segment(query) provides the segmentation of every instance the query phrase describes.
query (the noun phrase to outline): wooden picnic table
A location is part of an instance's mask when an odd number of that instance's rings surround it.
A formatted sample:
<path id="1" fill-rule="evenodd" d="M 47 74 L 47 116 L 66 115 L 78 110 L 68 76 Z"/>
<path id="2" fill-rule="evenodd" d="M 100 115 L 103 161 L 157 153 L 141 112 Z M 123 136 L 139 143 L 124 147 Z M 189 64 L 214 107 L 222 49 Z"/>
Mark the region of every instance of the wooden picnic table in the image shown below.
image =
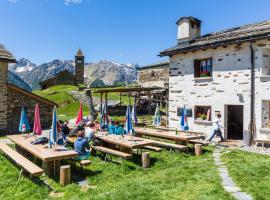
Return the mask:
<path id="1" fill-rule="evenodd" d="M 34 156 L 34 157 L 39 159 L 42 160 L 42 167 L 46 174 L 50 176 L 54 173 L 54 175 L 59 171 L 60 167 L 60 160 L 71 159 L 75 158 L 78 154 L 76 151 L 72 150 L 67 150 L 63 149 L 58 151 L 52 148 L 51 149 L 47 148 L 47 143 L 46 145 L 38 144 L 34 145 L 30 142 L 35 141 L 35 137 L 34 136 L 26 137 L 20 134 L 21 135 L 11 135 L 7 136 L 8 138 L 14 142 L 17 147 L 18 151 L 22 149 L 27 152 Z"/>
<path id="2" fill-rule="evenodd" d="M 95 132 L 95 137 L 102 141 L 103 142 L 118 146 L 120 147 L 120 151 L 122 151 L 128 153 L 132 153 L 132 149 L 136 149 L 141 148 L 145 146 L 148 146 L 152 144 L 152 142 L 145 139 L 129 135 L 124 135 L 123 137 L 120 135 L 109 134 L 102 132 L 97 132 L 96 134 Z"/>
<path id="3" fill-rule="evenodd" d="M 175 131 L 168 131 L 160 130 L 149 128 L 142 128 L 136 127 L 135 130 L 135 134 L 139 136 L 145 135 L 143 136 L 148 136 L 165 139 L 172 140 L 178 142 L 184 142 L 187 144 L 189 140 L 200 139 L 203 137 L 199 135 L 193 135 L 192 133 L 178 132 L 177 136 Z"/>

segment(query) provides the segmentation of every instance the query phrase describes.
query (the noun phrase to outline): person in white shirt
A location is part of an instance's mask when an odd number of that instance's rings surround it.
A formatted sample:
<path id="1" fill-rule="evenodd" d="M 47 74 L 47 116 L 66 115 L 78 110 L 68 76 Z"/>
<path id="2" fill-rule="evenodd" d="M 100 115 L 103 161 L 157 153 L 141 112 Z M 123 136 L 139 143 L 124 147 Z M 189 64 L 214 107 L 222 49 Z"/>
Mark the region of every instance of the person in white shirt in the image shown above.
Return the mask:
<path id="1" fill-rule="evenodd" d="M 222 135 L 222 131 L 221 130 L 222 126 L 221 121 L 221 114 L 218 114 L 216 119 L 214 119 L 213 132 L 211 136 L 211 137 L 207 140 L 211 142 L 211 141 L 214 137 L 216 135 L 220 137 L 222 142 L 225 141 Z"/>
<path id="2" fill-rule="evenodd" d="M 93 140 L 95 129 L 95 124 L 91 122 L 89 122 L 86 124 L 85 131 L 85 137 L 88 141 Z"/>

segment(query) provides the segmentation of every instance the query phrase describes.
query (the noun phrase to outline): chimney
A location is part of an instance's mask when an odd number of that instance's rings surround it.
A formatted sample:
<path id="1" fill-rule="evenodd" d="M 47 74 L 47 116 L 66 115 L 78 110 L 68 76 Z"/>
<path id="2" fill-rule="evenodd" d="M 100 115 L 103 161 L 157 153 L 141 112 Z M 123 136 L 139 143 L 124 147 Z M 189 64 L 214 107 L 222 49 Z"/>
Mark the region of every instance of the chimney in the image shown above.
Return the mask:
<path id="1" fill-rule="evenodd" d="M 191 16 L 187 17 L 182 17 L 176 22 L 178 29 L 177 37 L 178 43 L 182 43 L 189 42 L 196 39 L 196 38 L 200 37 L 201 33 L 201 21 L 198 19 Z"/>

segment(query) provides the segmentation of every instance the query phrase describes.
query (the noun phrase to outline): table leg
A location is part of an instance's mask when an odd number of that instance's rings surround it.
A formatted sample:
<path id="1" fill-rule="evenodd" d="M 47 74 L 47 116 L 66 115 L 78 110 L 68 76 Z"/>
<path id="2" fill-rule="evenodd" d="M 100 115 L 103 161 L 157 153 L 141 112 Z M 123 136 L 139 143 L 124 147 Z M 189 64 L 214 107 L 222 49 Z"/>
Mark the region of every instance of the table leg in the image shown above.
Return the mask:
<path id="1" fill-rule="evenodd" d="M 58 160 L 54 160 L 56 161 L 47 161 L 49 162 L 42 161 L 42 169 L 44 170 L 45 174 L 46 174 L 50 177 L 54 176 L 54 177 L 59 174 L 60 170 L 60 161 Z"/>
<path id="2" fill-rule="evenodd" d="M 121 146 L 120 147 L 120 151 L 127 153 L 132 154 L 132 149 Z"/>

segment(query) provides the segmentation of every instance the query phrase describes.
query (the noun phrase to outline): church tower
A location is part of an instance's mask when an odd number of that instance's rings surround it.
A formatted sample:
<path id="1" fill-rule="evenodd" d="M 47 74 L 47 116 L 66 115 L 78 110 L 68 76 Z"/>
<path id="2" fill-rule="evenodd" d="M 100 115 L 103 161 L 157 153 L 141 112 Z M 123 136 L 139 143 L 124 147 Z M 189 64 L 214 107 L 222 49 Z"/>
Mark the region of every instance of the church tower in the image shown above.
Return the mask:
<path id="1" fill-rule="evenodd" d="M 84 82 L 84 56 L 81 49 L 79 48 L 75 57 L 75 78 L 76 84 L 83 84 Z"/>

